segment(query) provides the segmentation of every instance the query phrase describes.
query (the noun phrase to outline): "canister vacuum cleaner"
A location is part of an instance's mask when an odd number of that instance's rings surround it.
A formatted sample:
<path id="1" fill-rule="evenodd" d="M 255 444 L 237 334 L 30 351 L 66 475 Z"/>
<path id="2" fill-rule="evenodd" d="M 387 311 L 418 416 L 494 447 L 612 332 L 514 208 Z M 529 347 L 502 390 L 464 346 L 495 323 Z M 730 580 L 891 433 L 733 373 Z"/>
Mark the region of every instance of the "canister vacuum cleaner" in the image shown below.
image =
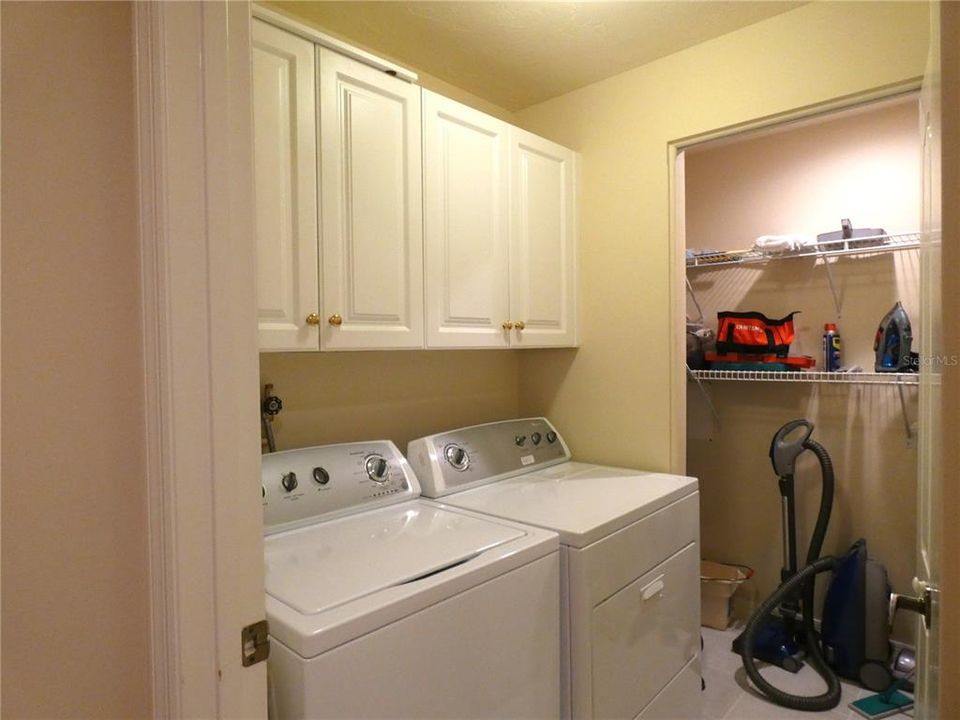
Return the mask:
<path id="1" fill-rule="evenodd" d="M 815 426 L 807 420 L 800 419 L 786 423 L 773 436 L 769 456 L 779 480 L 783 519 L 784 566 L 781 572 L 781 585 L 754 611 L 742 634 L 733 642 L 733 650 L 741 655 L 744 669 L 754 686 L 776 704 L 793 709 L 809 711 L 829 710 L 840 704 L 841 692 L 838 674 L 860 682 L 870 689 L 878 691 L 888 688 L 893 680 L 886 665 L 889 648 L 889 621 L 887 613 L 891 592 L 883 566 L 868 558 L 864 539 L 856 542 L 844 557 L 820 557 L 832 509 L 835 481 L 832 460 L 824 447 L 811 438 Z M 812 452 L 819 462 L 822 478 L 822 490 L 819 511 L 807 554 L 805 567 L 798 569 L 796 531 L 795 468 L 797 460 L 806 450 Z M 763 661 L 796 673 L 806 661 L 824 680 L 828 688 L 820 695 L 808 697 L 791 695 L 776 688 L 759 673 L 756 661 Z M 825 601 L 820 635 L 814 624 L 814 577 L 829 570 L 834 573 Z"/>

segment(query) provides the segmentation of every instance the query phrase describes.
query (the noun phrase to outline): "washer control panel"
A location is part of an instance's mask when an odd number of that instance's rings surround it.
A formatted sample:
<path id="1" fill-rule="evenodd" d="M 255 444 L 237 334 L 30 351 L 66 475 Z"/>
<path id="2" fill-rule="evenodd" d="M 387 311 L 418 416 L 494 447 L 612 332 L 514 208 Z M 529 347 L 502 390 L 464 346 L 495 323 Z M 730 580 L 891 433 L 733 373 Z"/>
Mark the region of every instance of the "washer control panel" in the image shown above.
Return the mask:
<path id="1" fill-rule="evenodd" d="M 267 454 L 262 457 L 262 480 L 261 491 L 265 530 L 267 534 L 400 501 L 420 496 L 419 484 L 407 461 L 391 441 L 372 441 L 312 447 Z"/>
<path id="2" fill-rule="evenodd" d="M 426 497 L 437 497 L 570 460 L 570 453 L 562 438 L 546 418 L 528 418 L 497 422 L 463 428 L 419 439 L 409 443 L 407 456 L 422 486 L 422 494 Z"/>

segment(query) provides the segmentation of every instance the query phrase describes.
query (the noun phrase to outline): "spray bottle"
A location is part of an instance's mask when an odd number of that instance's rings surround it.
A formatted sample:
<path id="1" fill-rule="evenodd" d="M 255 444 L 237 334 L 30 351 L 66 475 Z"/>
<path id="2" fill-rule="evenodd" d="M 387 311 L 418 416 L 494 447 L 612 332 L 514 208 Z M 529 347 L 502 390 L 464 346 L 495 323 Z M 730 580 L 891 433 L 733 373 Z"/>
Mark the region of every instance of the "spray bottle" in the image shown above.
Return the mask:
<path id="1" fill-rule="evenodd" d="M 828 372 L 836 372 L 842 367 L 841 356 L 841 339 L 836 325 L 832 323 L 827 323 L 824 327 L 823 344 L 824 370 Z"/>

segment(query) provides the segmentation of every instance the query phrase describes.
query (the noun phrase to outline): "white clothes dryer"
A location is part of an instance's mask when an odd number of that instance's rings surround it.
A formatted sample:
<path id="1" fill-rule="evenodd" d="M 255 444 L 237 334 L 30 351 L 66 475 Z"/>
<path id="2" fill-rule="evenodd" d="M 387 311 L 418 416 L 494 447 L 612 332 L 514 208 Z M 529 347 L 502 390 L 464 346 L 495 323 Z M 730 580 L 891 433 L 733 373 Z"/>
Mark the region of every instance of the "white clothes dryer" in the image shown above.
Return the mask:
<path id="1" fill-rule="evenodd" d="M 440 499 L 445 504 L 556 531 L 561 543 L 561 626 L 562 716 L 568 718 L 700 718 L 700 667 L 699 492 L 696 478 L 574 462 L 562 437 L 544 417 L 490 423 L 436 434 L 410 442 L 407 455 L 421 483 L 423 496 Z"/>
<path id="2" fill-rule="evenodd" d="M 419 484 L 406 461 L 391 441 L 377 441 L 315 447 L 268 454 L 262 461 L 267 616 L 271 638 L 269 663 L 272 705 L 277 718 L 554 718 L 559 714 L 559 544 L 555 533 L 419 499 Z"/>

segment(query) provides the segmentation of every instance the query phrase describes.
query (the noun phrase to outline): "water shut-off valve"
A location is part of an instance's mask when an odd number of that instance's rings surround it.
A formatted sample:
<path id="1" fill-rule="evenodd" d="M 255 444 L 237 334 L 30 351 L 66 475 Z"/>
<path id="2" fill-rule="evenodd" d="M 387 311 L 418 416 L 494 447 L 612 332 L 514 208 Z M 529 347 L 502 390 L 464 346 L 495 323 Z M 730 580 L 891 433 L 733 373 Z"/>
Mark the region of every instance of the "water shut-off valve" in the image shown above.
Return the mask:
<path id="1" fill-rule="evenodd" d="M 273 394 L 273 384 L 266 384 L 264 387 L 263 397 L 261 405 L 261 423 L 267 446 L 268 452 L 275 452 L 276 448 L 274 435 L 272 427 L 273 418 L 279 414 L 283 406 L 281 398 Z"/>

